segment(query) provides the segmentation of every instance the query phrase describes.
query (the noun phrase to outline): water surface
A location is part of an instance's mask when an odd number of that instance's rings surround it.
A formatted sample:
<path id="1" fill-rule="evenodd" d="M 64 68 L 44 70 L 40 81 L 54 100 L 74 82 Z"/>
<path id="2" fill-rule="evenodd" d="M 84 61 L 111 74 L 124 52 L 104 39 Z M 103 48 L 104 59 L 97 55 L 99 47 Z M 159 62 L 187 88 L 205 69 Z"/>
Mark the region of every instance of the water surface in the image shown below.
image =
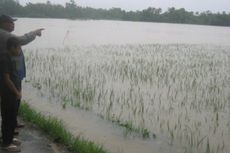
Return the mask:
<path id="1" fill-rule="evenodd" d="M 59 47 L 77 45 L 87 45 L 116 44 L 137 44 L 160 43 L 168 44 L 172 43 L 201 44 L 207 44 L 228 45 L 230 40 L 230 27 L 205 26 L 199 25 L 176 24 L 160 23 L 133 22 L 121 21 L 90 20 L 77 20 L 55 19 L 41 19 L 19 18 L 16 22 L 16 28 L 15 33 L 22 34 L 31 30 L 42 27 L 46 29 L 43 34 L 43 37 L 29 45 L 28 47 L 44 48 L 45 47 Z"/>
<path id="2" fill-rule="evenodd" d="M 215 152 L 228 152 L 230 148 L 226 144 L 230 141 L 229 100 L 229 52 L 230 28 L 226 27 L 174 24 L 113 21 L 97 21 L 89 20 L 85 21 L 58 19 L 36 19 L 20 18 L 16 23 L 16 29 L 15 33 L 20 34 L 41 27 L 46 29 L 42 37 L 25 47 L 28 71 L 28 80 L 36 87 L 40 87 L 43 97 L 45 93 L 55 98 L 49 101 L 60 100 L 56 109 L 47 102 L 42 104 L 38 96 L 31 96 L 31 104 L 39 110 L 43 110 L 66 121 L 66 125 L 77 135 L 80 134 L 106 147 L 109 151 L 118 153 L 141 152 L 150 153 L 155 152 L 168 153 L 172 150 L 177 153 L 184 152 L 202 152 L 209 149 Z M 155 133 L 158 139 L 149 139 L 145 140 L 134 134 L 127 138 L 116 124 L 112 124 L 110 120 L 131 123 L 136 129 L 148 129 L 151 135 Z M 61 110 L 61 105 L 67 103 L 89 110 L 88 112 L 73 109 Z M 32 89 L 25 87 L 26 99 L 32 95 Z M 96 114 L 106 120 L 94 116 Z M 89 116 L 85 118 L 81 116 Z"/>

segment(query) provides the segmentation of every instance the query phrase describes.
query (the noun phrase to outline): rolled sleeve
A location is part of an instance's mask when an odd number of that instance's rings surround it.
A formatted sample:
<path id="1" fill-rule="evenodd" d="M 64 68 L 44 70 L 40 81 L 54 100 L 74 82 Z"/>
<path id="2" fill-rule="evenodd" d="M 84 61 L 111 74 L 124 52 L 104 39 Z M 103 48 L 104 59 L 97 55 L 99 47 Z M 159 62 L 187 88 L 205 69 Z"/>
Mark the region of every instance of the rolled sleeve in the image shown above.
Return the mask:
<path id="1" fill-rule="evenodd" d="M 11 37 L 17 37 L 15 38 L 19 39 L 21 45 L 26 45 L 31 42 L 36 38 L 36 32 L 34 31 L 27 33 L 22 36 L 18 36 L 9 32 L 5 31 L 1 29 L 0 30 L 0 52 L 2 52 L 6 51 L 6 44 L 7 40 Z"/>
<path id="2" fill-rule="evenodd" d="M 21 44 L 21 45 L 25 45 L 29 43 L 35 39 L 36 37 L 36 33 L 34 32 L 31 32 L 27 33 L 22 36 L 17 36 L 17 37 L 19 40 Z"/>

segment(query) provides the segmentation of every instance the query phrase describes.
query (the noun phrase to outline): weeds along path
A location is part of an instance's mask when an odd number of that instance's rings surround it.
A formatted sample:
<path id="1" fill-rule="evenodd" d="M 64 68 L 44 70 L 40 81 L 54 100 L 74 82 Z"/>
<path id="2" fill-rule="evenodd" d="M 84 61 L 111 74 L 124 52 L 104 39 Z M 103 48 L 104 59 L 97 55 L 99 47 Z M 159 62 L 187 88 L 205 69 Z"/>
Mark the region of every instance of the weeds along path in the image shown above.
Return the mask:
<path id="1" fill-rule="evenodd" d="M 76 136 L 79 136 L 83 138 L 94 142 L 99 145 L 102 145 L 108 152 L 115 153 L 142 153 L 140 152 L 149 153 L 168 153 L 175 149 L 171 146 L 167 144 L 159 139 L 152 140 L 150 139 L 144 140 L 138 136 L 132 135 L 124 136 L 125 128 L 120 127 L 113 123 L 102 119 L 95 115 L 95 114 L 88 111 L 84 111 L 76 108 L 69 108 L 63 109 L 60 105 L 55 102 L 48 101 L 46 98 L 42 98 L 42 96 L 32 88 L 29 84 L 25 83 L 23 86 L 23 98 L 30 106 L 43 114 L 43 115 L 52 116 L 62 120 L 68 130 Z"/>
<path id="2" fill-rule="evenodd" d="M 42 132 L 38 129 L 32 125 L 26 123 L 26 126 L 22 129 L 20 129 L 20 133 L 18 137 L 22 143 L 20 147 L 22 153 L 69 153 L 67 150 L 62 147 L 59 146 L 52 142 L 53 141 Z M 1 148 L 0 147 L 0 152 L 3 153 L 9 153 Z M 0 120 L 0 127 L 1 125 L 1 118 Z M 21 120 L 20 122 L 22 122 Z"/>

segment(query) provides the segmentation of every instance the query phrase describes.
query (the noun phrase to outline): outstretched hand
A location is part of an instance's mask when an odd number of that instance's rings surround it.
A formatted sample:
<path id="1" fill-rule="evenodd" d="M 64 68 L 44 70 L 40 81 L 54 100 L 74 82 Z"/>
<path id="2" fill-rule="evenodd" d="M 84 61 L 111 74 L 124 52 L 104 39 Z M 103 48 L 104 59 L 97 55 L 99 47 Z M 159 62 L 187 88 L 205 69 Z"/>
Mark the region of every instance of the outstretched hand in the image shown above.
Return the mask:
<path id="1" fill-rule="evenodd" d="M 40 37 L 42 35 L 42 31 L 46 29 L 43 28 L 42 28 L 35 30 L 36 35 Z"/>

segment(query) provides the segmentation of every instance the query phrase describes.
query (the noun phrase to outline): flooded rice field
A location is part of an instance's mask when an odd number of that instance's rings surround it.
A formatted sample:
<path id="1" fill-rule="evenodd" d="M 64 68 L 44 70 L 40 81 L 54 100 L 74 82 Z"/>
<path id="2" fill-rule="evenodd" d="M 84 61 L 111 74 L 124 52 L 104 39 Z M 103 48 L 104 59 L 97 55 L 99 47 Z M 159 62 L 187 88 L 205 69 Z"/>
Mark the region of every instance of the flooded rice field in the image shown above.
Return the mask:
<path id="1" fill-rule="evenodd" d="M 58 105 L 64 110 L 70 107 L 87 111 L 96 114 L 102 119 L 125 129 L 122 137 L 131 137 L 135 135 L 136 142 L 126 146 L 137 146 L 143 143 L 150 143 L 149 147 L 142 147 L 142 153 L 160 152 L 166 153 L 171 151 L 181 153 L 230 153 L 230 77 L 230 47 L 222 45 L 176 44 L 139 44 L 121 45 L 99 45 L 75 46 L 60 48 L 26 49 L 25 53 L 27 69 L 27 77 L 26 81 L 30 84 L 46 98 L 59 101 Z M 154 150 L 150 145 L 160 141 L 161 148 Z M 112 148 L 108 148 L 112 152 L 122 152 L 126 153 L 131 152 L 124 149 L 119 150 Z M 108 140 L 115 141 L 110 134 Z"/>

